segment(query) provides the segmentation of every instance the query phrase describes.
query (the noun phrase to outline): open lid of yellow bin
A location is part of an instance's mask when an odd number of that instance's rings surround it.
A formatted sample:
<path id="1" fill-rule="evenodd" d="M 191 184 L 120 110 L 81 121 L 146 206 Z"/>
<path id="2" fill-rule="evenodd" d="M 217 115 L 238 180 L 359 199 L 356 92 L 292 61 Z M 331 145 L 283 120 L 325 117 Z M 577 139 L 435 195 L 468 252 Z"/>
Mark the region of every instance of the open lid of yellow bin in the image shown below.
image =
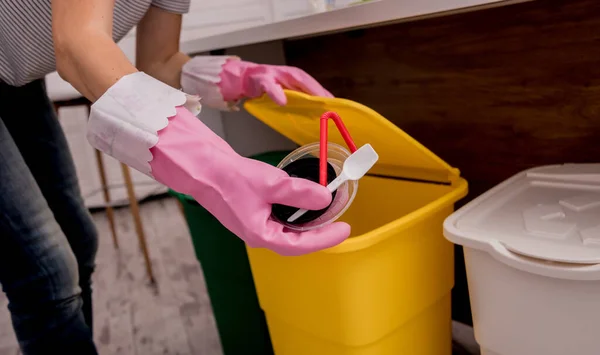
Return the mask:
<path id="1" fill-rule="evenodd" d="M 336 112 L 340 116 L 351 135 L 357 147 L 370 143 L 380 156 L 378 162 L 370 171 L 370 175 L 377 175 L 400 178 L 445 183 L 451 183 L 459 177 L 460 173 L 458 169 L 453 168 L 395 125 L 373 110 L 363 105 L 349 100 L 336 98 L 332 99 L 310 96 L 299 92 L 286 90 L 288 104 L 283 107 L 276 104 L 267 96 L 246 101 L 244 106 L 252 115 L 299 145 L 303 145 L 319 141 L 320 125 L 319 121 L 322 114 L 328 111 Z M 330 120 L 329 125 L 329 141 L 346 147 L 344 140 L 335 126 L 334 122 Z"/>

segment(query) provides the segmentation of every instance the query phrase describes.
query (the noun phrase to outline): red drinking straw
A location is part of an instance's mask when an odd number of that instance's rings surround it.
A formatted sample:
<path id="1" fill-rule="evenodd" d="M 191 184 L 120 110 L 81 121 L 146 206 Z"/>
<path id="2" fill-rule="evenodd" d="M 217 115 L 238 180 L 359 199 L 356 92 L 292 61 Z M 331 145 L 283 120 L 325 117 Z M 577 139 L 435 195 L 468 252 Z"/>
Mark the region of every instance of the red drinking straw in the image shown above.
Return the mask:
<path id="1" fill-rule="evenodd" d="M 319 172 L 320 184 L 327 187 L 327 162 L 328 128 L 328 120 L 332 119 L 335 123 L 338 130 L 342 136 L 351 153 L 355 152 L 357 148 L 341 118 L 337 113 L 329 111 L 322 115 L 320 121 L 320 161 Z"/>

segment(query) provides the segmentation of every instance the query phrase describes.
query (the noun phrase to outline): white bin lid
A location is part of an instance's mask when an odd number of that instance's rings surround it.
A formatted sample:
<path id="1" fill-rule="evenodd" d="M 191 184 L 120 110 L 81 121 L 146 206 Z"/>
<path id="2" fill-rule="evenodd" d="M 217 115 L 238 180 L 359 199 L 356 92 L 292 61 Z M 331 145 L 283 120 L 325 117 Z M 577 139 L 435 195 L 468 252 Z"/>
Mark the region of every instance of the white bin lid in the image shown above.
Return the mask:
<path id="1" fill-rule="evenodd" d="M 562 165 L 540 167 L 520 173 L 475 199 L 449 217 L 444 224 L 444 234 L 451 242 L 468 247 L 487 251 L 502 261 L 518 268 L 551 276 L 560 273 L 578 278 L 587 271 L 597 272 L 600 279 L 600 164 L 566 164 Z"/>

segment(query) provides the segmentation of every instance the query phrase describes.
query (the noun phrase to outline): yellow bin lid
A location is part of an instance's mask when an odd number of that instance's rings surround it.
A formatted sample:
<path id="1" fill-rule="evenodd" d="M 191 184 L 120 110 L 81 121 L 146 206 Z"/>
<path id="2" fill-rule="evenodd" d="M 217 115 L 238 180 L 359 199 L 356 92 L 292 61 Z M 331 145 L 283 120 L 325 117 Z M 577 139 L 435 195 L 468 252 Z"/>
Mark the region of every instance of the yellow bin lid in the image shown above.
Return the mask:
<path id="1" fill-rule="evenodd" d="M 319 121 L 322 114 L 328 111 L 336 112 L 341 118 L 351 135 L 357 147 L 370 143 L 379 155 L 378 163 L 370 170 L 369 175 L 373 175 L 447 183 L 452 183 L 460 176 L 459 169 L 453 168 L 395 125 L 373 110 L 365 106 L 347 99 L 317 97 L 294 91 L 286 90 L 288 104 L 282 108 L 266 96 L 246 101 L 244 106 L 252 115 L 299 145 L 303 145 L 319 141 L 320 125 Z M 329 141 L 347 147 L 333 121 L 329 120 Z"/>

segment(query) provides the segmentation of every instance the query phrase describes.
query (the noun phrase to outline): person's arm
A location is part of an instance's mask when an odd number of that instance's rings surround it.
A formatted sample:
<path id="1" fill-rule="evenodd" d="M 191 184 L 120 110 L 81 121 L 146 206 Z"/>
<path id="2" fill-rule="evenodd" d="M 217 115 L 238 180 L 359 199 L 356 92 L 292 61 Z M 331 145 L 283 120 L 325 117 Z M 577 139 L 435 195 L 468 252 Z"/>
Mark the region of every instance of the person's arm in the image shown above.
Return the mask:
<path id="1" fill-rule="evenodd" d="M 183 65 L 188 62 L 191 58 L 185 54 L 179 51 L 180 33 L 181 29 L 182 15 L 169 12 L 152 5 L 138 25 L 136 35 L 136 64 L 138 69 L 171 86 L 178 89 L 181 87 L 181 73 Z"/>
<path id="2" fill-rule="evenodd" d="M 112 39 L 113 12 L 114 0 L 52 0 L 52 28 L 57 69 L 60 76 L 72 85 L 85 97 L 94 102 L 109 88 L 125 75 L 133 73 L 137 71 L 122 51 Z"/>

